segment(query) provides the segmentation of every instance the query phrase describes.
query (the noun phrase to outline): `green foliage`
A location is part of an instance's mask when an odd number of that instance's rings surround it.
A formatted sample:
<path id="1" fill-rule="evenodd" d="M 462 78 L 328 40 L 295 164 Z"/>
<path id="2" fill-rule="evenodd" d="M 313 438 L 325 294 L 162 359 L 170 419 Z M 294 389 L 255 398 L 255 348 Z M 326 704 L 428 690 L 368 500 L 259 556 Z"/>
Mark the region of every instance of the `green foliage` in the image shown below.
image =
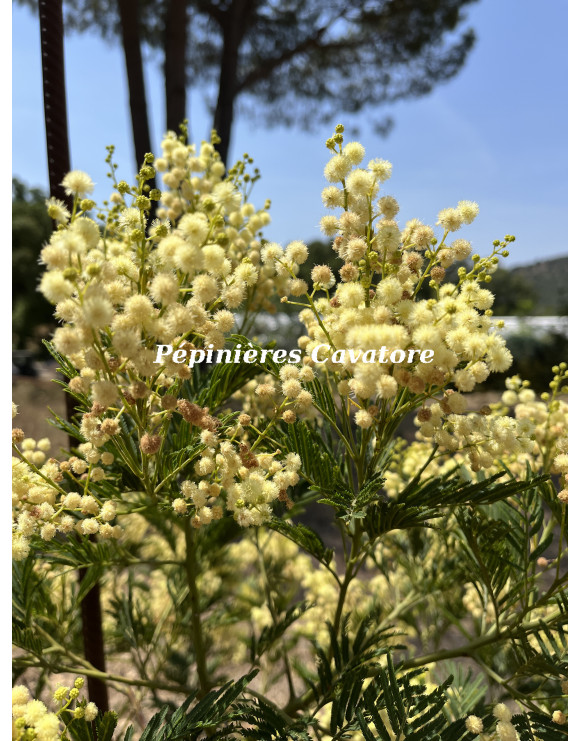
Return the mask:
<path id="1" fill-rule="evenodd" d="M 291 425 L 284 425 L 285 439 L 288 450 L 296 453 L 300 456 L 306 475 L 319 486 L 329 485 L 339 474 L 339 470 L 336 464 L 332 448 L 327 444 L 318 430 L 314 427 L 301 420 Z"/>
<path id="2" fill-rule="evenodd" d="M 520 735 L 521 741 L 554 741 L 561 741 L 568 738 L 568 729 L 556 723 L 546 716 L 542 714 L 532 712 L 532 713 L 517 715 L 513 717 L 512 722 Z"/>
<path id="3" fill-rule="evenodd" d="M 258 670 L 254 670 L 236 681 L 229 682 L 218 690 L 212 690 L 202 700 L 191 707 L 194 697 L 190 698 L 168 718 L 168 710 L 167 706 L 152 718 L 141 735 L 141 741 L 193 741 L 202 737 L 204 731 L 209 730 L 211 738 L 224 738 L 233 728 L 232 721 L 237 718 L 242 708 L 246 706 L 251 707 L 249 703 L 236 703 L 241 694 L 251 680 L 257 675 Z M 215 727 L 226 723 L 226 729 L 217 732 Z"/>
<path id="4" fill-rule="evenodd" d="M 444 708 L 444 712 L 449 723 L 475 713 L 477 707 L 483 703 L 487 690 L 483 676 L 479 674 L 474 675 L 471 668 L 467 669 L 464 665 L 457 661 L 448 660 L 441 663 L 436 673 L 438 685 L 443 677 L 453 676 L 453 681 L 447 691 L 447 703 Z"/>
<path id="5" fill-rule="evenodd" d="M 319 502 L 331 505 L 336 509 L 337 515 L 348 522 L 353 518 L 363 519 L 363 529 L 368 535 L 371 541 L 393 530 L 408 529 L 430 525 L 431 521 L 441 516 L 441 507 L 446 506 L 488 504 L 505 499 L 546 481 L 546 477 L 536 477 L 526 482 L 511 481 L 498 483 L 498 479 L 505 475 L 502 471 L 492 476 L 475 483 L 467 483 L 458 476 L 448 475 L 425 480 L 413 479 L 401 493 L 394 499 L 385 500 L 377 496 L 383 485 L 382 477 L 378 476 L 368 479 L 358 494 L 337 486 L 324 492 L 325 496 Z"/>
<path id="6" fill-rule="evenodd" d="M 93 734 L 88 724 L 83 719 L 73 719 L 67 727 L 68 732 L 73 741 L 93 741 Z"/>
<path id="7" fill-rule="evenodd" d="M 106 713 L 100 714 L 96 721 L 96 727 L 97 741 L 112 741 L 114 731 L 117 724 L 117 714 L 111 711 L 107 711 Z"/>
<path id="8" fill-rule="evenodd" d="M 67 731 L 70 735 L 71 741 L 112 741 L 115 730 L 117 726 L 118 718 L 116 712 L 108 711 L 105 713 L 100 713 L 95 721 L 90 723 L 82 719 L 73 719 L 67 726 Z"/>
<path id="9" fill-rule="evenodd" d="M 13 272 L 12 317 L 13 345 L 18 349 L 28 349 L 37 352 L 41 349 L 40 342 L 41 338 L 49 333 L 55 324 L 52 307 L 36 289 L 41 273 L 39 258 L 41 249 L 48 240 L 52 231 L 52 223 L 46 212 L 45 200 L 46 196 L 39 188 L 29 188 L 15 177 L 13 181 L 12 219 L 12 268 Z"/>
<path id="10" fill-rule="evenodd" d="M 568 338 L 566 334 L 538 332 L 531 328 L 520 333 L 507 336 L 507 344 L 514 357 L 514 364 L 507 375 L 517 374 L 526 379 L 537 388 L 545 388 L 551 380 L 551 365 L 554 357 L 568 359 Z M 498 388 L 502 378 L 492 379 L 486 383 L 486 388 Z"/>
<path id="11" fill-rule="evenodd" d="M 365 741 L 395 741 L 400 738 L 409 741 L 461 741 L 471 736 L 465 728 L 465 717 L 449 722 L 445 710 L 449 689 L 453 681 L 451 676 L 430 692 L 421 681 L 422 670 L 402 671 L 394 665 L 391 654 L 387 652 L 385 668 L 374 665 L 371 672 L 342 665 L 340 656 L 348 657 L 348 649 L 336 645 L 335 659 L 342 670 L 339 682 L 333 687 L 329 731 L 332 741 L 350 738 L 354 732 L 361 732 Z M 255 741 L 274 741 L 278 739 L 294 739 L 298 741 L 308 741 L 314 738 L 307 730 L 308 717 L 295 721 L 259 697 L 255 699 L 242 696 L 248 685 L 258 672 L 257 668 L 235 682 L 231 681 L 218 690 L 213 690 L 197 703 L 192 696 L 171 715 L 167 705 L 150 720 L 141 737 L 142 741 L 194 741 L 198 739 L 243 738 Z M 565 729 L 539 713 L 514 715 L 513 723 L 525 741 L 558 741 L 568 736 Z M 113 713 L 107 713 L 98 720 L 97 740 L 110 740 L 116 718 Z M 85 723 L 74 720 L 69 729 L 74 741 L 93 741 Z M 483 717 L 485 730 L 491 730 L 496 720 L 490 715 Z M 125 732 L 124 741 L 131 741 L 134 733 L 132 727 Z M 319 671 L 323 675 L 330 670 L 327 662 Z"/>
<path id="12" fill-rule="evenodd" d="M 332 558 L 333 554 L 332 550 L 325 547 L 323 542 L 318 534 L 310 528 L 301 523 L 295 525 L 280 519 L 273 519 L 267 526 L 280 533 L 297 544 L 305 551 L 313 556 L 322 563 L 328 564 Z"/>
<path id="13" fill-rule="evenodd" d="M 452 678 L 448 679 L 439 687 L 428 694 L 424 685 L 410 682 L 418 673 L 407 673 L 398 679 L 391 659 L 388 655 L 388 671 L 382 670 L 377 675 L 378 682 L 372 683 L 363 695 L 363 707 L 358 707 L 355 712 L 360 728 L 366 741 L 370 739 L 381 739 L 385 741 L 393 741 L 398 738 L 404 738 L 413 741 L 436 738 L 446 725 L 445 717 L 442 711 L 446 701 L 446 692 Z M 387 711 L 388 728 L 379 711 L 383 709 Z M 374 723 L 376 733 L 371 733 L 370 722 Z"/>
<path id="14" fill-rule="evenodd" d="M 271 650 L 273 646 L 278 640 L 284 636 L 290 626 L 303 615 L 305 611 L 309 609 L 310 605 L 304 601 L 291 606 L 279 620 L 276 624 L 267 627 L 263 629 L 259 637 L 252 636 L 250 647 L 250 656 L 253 664 L 257 664 L 260 656 L 268 650 Z"/>

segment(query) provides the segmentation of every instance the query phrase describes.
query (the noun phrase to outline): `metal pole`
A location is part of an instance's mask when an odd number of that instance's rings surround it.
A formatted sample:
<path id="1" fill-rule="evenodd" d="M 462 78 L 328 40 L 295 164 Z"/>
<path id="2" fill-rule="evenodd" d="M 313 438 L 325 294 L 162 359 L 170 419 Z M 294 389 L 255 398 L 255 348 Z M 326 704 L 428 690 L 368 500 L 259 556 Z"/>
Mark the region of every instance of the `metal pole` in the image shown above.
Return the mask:
<path id="1" fill-rule="evenodd" d="M 59 198 L 64 201 L 68 200 L 60 183 L 65 174 L 71 170 L 69 148 L 64 63 L 64 36 L 62 6 L 61 0 L 39 0 L 44 106 L 50 190 L 51 196 Z"/>
<path id="2" fill-rule="evenodd" d="M 61 185 L 64 175 L 71 170 L 69 147 L 64 62 L 64 35 L 62 5 L 62 0 L 39 0 L 39 10 L 42 62 L 44 107 L 50 190 L 51 196 L 58 198 L 71 205 Z M 100 587 L 98 583 L 87 594 L 81 604 L 84 650 L 86 659 L 97 669 L 105 672 L 105 662 L 100 595 Z M 90 699 L 104 712 L 109 709 L 107 686 L 102 680 L 88 677 L 88 690 Z M 74 413 L 74 403 L 72 397 L 66 393 L 67 415 L 69 421 Z M 86 569 L 79 569 L 79 581 L 82 582 L 86 573 Z M 69 445 L 76 446 L 77 441 L 69 438 Z"/>

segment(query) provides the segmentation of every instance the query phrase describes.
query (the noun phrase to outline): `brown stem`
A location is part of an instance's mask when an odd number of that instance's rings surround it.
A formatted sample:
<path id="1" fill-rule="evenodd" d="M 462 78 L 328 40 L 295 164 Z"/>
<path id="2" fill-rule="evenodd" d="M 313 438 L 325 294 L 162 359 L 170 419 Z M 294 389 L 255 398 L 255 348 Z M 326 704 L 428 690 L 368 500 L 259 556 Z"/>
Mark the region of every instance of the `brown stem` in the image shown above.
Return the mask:
<path id="1" fill-rule="evenodd" d="M 89 591 L 81 602 L 82 627 L 85 658 L 98 670 L 106 672 L 100 593 L 100 586 L 98 581 Z M 104 712 L 109 709 L 107 685 L 99 678 L 87 676 L 88 688 L 90 700 L 94 702 L 100 710 Z M 79 569 L 78 575 L 81 586 L 88 569 Z"/>

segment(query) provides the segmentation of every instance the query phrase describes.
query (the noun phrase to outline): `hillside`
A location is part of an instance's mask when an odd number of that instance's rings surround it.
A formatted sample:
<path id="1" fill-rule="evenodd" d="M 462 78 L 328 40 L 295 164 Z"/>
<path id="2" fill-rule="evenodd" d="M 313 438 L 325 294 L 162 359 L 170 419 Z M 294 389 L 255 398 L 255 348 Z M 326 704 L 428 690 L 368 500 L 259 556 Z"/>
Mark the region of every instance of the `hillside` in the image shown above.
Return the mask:
<path id="1" fill-rule="evenodd" d="M 530 313 L 536 315 L 562 315 L 568 313 L 568 260 L 565 256 L 528 265 L 516 267 L 509 271 L 511 275 L 526 282 L 534 293 L 534 304 Z"/>

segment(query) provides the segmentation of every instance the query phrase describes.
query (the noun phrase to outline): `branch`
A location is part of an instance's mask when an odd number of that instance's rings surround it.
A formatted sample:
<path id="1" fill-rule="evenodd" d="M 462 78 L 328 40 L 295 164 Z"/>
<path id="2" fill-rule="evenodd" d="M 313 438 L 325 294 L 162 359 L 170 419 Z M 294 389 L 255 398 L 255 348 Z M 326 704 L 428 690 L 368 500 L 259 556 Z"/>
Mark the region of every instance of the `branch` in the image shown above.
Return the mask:
<path id="1" fill-rule="evenodd" d="M 314 35 L 305 39 L 294 47 L 283 52 L 276 57 L 267 58 L 262 60 L 260 64 L 253 70 L 241 81 L 237 84 L 236 93 L 238 94 L 244 89 L 250 87 L 256 83 L 269 77 L 274 69 L 275 69 L 291 59 L 296 55 L 310 48 L 320 47 L 319 42 L 324 33 L 327 31 L 328 26 L 318 29 Z"/>
<path id="2" fill-rule="evenodd" d="M 210 1 L 197 0 L 196 4 L 200 11 L 206 14 L 214 20 L 222 27 L 224 22 L 224 19 L 226 14 L 224 10 L 215 5 Z"/>
<path id="3" fill-rule="evenodd" d="M 158 682 L 123 676 L 101 671 L 91 665 L 84 662 L 78 666 L 59 664 L 55 666 L 40 659 L 37 661 L 32 661 L 24 659 L 15 659 L 15 666 L 43 668 L 48 668 L 55 673 L 66 673 L 96 678 L 106 682 L 120 683 L 129 685 L 146 687 L 176 693 L 187 694 L 191 694 L 191 689 L 177 685 L 170 685 Z"/>
<path id="4" fill-rule="evenodd" d="M 236 95 L 258 82 L 271 76 L 273 70 L 279 67 L 297 55 L 312 48 L 316 48 L 326 50 L 331 50 L 334 48 L 347 48 L 361 43 L 357 39 L 348 40 L 344 38 L 339 41 L 334 41 L 323 44 L 320 43 L 321 38 L 331 27 L 334 23 L 342 18 L 346 12 L 346 7 L 338 15 L 331 19 L 322 27 L 315 31 L 313 35 L 309 36 L 292 48 L 282 52 L 279 56 L 262 59 L 259 65 L 246 75 L 244 79 L 238 83 L 236 90 Z"/>
<path id="5" fill-rule="evenodd" d="M 480 638 L 456 649 L 440 651 L 425 655 L 403 662 L 400 668 L 404 670 L 420 667 L 443 660 L 460 657 L 468 657 L 475 658 L 474 653 L 479 649 L 488 645 L 512 639 L 529 633 L 536 629 L 548 626 L 563 614 L 559 611 L 551 614 L 544 619 L 540 619 L 512 627 L 508 627 L 501 631 L 495 631 L 486 637 Z M 292 717 L 299 711 L 307 707 L 315 698 L 314 690 L 310 689 L 294 701 L 289 701 L 283 711 Z M 371 668 L 367 677 L 374 677 L 379 669 Z"/>

